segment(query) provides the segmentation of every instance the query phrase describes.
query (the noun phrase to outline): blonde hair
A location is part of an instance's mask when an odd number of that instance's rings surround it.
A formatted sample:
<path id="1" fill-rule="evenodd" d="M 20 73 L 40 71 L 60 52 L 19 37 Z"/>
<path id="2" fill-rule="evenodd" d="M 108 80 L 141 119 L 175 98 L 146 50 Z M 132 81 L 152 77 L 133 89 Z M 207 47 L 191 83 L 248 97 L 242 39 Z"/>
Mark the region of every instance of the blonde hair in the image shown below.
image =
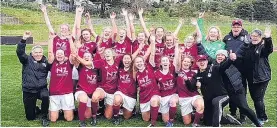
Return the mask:
<path id="1" fill-rule="evenodd" d="M 205 39 L 208 41 L 210 41 L 209 34 L 210 30 L 214 28 L 218 31 L 218 35 L 217 40 L 221 40 L 220 41 L 222 40 L 222 36 L 220 28 L 217 26 L 211 26 L 209 29 Z"/>

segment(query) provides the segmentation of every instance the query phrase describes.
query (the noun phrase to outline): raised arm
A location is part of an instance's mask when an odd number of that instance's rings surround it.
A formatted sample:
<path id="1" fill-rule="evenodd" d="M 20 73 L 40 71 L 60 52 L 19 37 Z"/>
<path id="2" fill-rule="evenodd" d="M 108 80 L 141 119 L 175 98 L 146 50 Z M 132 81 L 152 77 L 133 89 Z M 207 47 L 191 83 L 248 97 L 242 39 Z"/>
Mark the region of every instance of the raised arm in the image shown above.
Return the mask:
<path id="1" fill-rule="evenodd" d="M 264 35 L 266 37 L 263 38 L 264 42 L 264 47 L 263 47 L 261 52 L 263 53 L 260 53 L 266 56 L 270 56 L 268 55 L 271 54 L 273 51 L 273 45 L 271 35 L 271 30 L 268 26 L 265 30 Z"/>
<path id="2" fill-rule="evenodd" d="M 138 10 L 138 11 L 140 22 L 147 37 L 151 36 L 150 35 L 150 34 L 147 28 L 146 27 L 142 14 L 143 14 L 143 9 L 142 8 Z"/>
<path id="3" fill-rule="evenodd" d="M 173 34 L 173 36 L 177 37 L 180 30 L 183 24 L 184 20 L 185 19 L 180 18 L 179 20 L 179 24 Z"/>
<path id="4" fill-rule="evenodd" d="M 197 19 L 196 18 L 192 18 L 191 20 L 192 26 L 193 24 L 196 28 L 197 36 L 197 38 L 196 42 L 201 42 L 202 40 L 202 34 L 200 30 L 199 26 L 197 22 Z"/>
<path id="5" fill-rule="evenodd" d="M 91 18 L 89 13 L 88 11 L 85 15 L 87 22 L 88 25 L 90 30 L 91 30 L 92 34 L 92 35 L 95 39 L 97 36 L 97 35 L 93 27 Z"/>
<path id="6" fill-rule="evenodd" d="M 87 61 L 82 58 L 79 56 L 75 54 L 72 54 L 72 57 L 77 58 L 75 59 L 83 65 L 86 66 L 91 66 L 94 70 L 94 66 L 92 61 Z"/>
<path id="7" fill-rule="evenodd" d="M 199 12 L 199 17 L 197 21 L 197 23 L 199 27 L 200 32 L 202 36 L 202 41 L 206 40 L 205 39 L 204 27 L 203 23 L 203 19 L 205 12 L 201 12 L 200 14 Z"/>
<path id="8" fill-rule="evenodd" d="M 133 14 L 129 14 L 130 27 L 131 37 L 132 41 L 136 40 L 135 29 L 133 21 L 134 21 L 134 15 Z"/>
<path id="9" fill-rule="evenodd" d="M 181 67 L 179 63 L 178 62 L 180 54 L 179 53 L 179 42 L 178 38 L 175 37 L 174 41 L 175 43 L 175 48 L 174 55 L 173 64 L 175 67 L 175 72 L 176 72 L 180 71 L 180 67 Z"/>
<path id="10" fill-rule="evenodd" d="M 17 48 L 16 50 L 17 56 L 19 60 L 22 64 L 26 64 L 28 60 L 28 56 L 25 52 L 26 45 L 26 41 L 30 36 L 31 38 L 31 33 L 30 31 L 26 31 L 23 36 L 22 40 L 17 44 Z"/>
<path id="11" fill-rule="evenodd" d="M 150 38 L 151 45 L 150 43 L 151 52 L 149 60 L 149 62 L 154 68 L 155 66 L 155 49 L 156 51 L 155 44 L 155 36 L 151 35 Z"/>
<path id="12" fill-rule="evenodd" d="M 82 7 L 77 7 L 76 10 L 75 19 L 74 26 L 72 31 L 72 35 L 76 40 L 80 40 L 79 39 L 81 35 L 81 26 L 82 14 L 84 10 L 84 8 Z"/>
<path id="13" fill-rule="evenodd" d="M 51 64 L 52 64 L 55 58 L 53 50 L 53 41 L 54 35 L 50 33 L 49 35 L 48 46 L 48 63 Z"/>
<path id="14" fill-rule="evenodd" d="M 127 37 L 131 39 L 131 33 L 130 26 L 130 22 L 128 17 L 128 13 L 126 9 L 123 8 L 122 11 L 122 15 L 124 16 L 126 24 L 126 27 Z"/>
<path id="15" fill-rule="evenodd" d="M 55 32 L 50 22 L 47 12 L 46 6 L 42 4 L 40 6 L 41 10 L 43 13 L 43 14 L 45 21 L 50 33 L 54 34 Z"/>
<path id="16" fill-rule="evenodd" d="M 117 28 L 116 21 L 115 23 L 116 13 L 112 12 L 112 14 L 110 16 L 111 21 L 112 25 L 112 35 L 111 35 L 112 37 L 113 43 L 116 38 L 118 29 Z"/>
<path id="17" fill-rule="evenodd" d="M 136 57 L 143 48 L 144 46 L 144 44 L 139 44 L 139 48 L 131 55 L 133 60 L 135 57 L 136 59 Z"/>

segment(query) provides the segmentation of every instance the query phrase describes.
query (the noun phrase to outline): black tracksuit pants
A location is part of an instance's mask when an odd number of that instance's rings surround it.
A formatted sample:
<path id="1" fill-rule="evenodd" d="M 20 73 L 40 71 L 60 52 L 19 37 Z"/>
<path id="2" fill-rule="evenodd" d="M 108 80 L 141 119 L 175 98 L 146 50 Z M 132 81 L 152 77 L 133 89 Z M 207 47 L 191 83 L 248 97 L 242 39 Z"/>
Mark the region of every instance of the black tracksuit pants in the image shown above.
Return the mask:
<path id="1" fill-rule="evenodd" d="M 23 100 L 25 111 L 25 113 L 27 120 L 34 120 L 36 118 L 36 114 L 35 109 L 36 111 L 36 105 L 37 99 L 38 99 L 42 100 L 41 107 L 41 113 L 43 117 L 43 118 L 47 118 L 48 111 L 49 105 L 49 94 L 48 89 L 42 89 L 42 90 L 36 93 L 23 92 Z"/>
<path id="2" fill-rule="evenodd" d="M 227 95 L 221 95 L 223 96 L 218 96 L 214 98 L 211 100 L 205 100 L 204 98 L 204 106 L 205 104 L 204 113 L 204 123 L 206 126 L 210 126 L 219 127 L 220 125 L 221 118 L 223 114 L 223 108 L 227 105 L 229 100 L 229 96 Z"/>
<path id="3" fill-rule="evenodd" d="M 260 126 L 260 124 L 257 117 L 252 109 L 249 108 L 248 104 L 246 99 L 245 92 L 244 88 L 243 88 L 239 90 L 235 93 L 233 93 L 229 94 L 230 99 L 229 100 L 233 103 L 242 111 L 243 111 L 243 115 L 244 113 L 256 126 Z"/>
<path id="4" fill-rule="evenodd" d="M 248 84 L 249 84 L 249 89 L 250 95 L 254 103 L 254 105 L 258 119 L 263 120 L 267 120 L 268 118 L 266 114 L 265 109 L 264 100 L 265 92 L 267 88 L 269 81 L 258 83 L 252 84 L 254 83 L 250 81 Z"/>

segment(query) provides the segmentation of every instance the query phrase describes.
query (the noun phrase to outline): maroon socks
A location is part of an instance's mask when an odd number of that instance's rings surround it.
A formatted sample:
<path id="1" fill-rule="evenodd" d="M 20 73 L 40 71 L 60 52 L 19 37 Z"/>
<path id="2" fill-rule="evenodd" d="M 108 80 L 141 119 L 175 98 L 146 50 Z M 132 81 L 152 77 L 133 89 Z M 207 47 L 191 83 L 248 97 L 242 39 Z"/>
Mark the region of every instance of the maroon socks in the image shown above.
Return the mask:
<path id="1" fill-rule="evenodd" d="M 152 105 L 150 110 L 151 118 L 151 123 L 152 125 L 156 125 L 156 119 L 157 121 L 159 107 L 152 107 Z"/>
<path id="2" fill-rule="evenodd" d="M 79 119 L 80 121 L 84 121 L 85 119 L 85 117 L 84 114 L 85 116 L 86 106 L 87 108 L 86 103 L 80 102 L 79 102 L 78 113 Z"/>
<path id="3" fill-rule="evenodd" d="M 175 107 L 170 107 L 169 110 L 169 117 L 170 121 L 173 121 L 175 117 L 177 110 L 177 108 Z"/>

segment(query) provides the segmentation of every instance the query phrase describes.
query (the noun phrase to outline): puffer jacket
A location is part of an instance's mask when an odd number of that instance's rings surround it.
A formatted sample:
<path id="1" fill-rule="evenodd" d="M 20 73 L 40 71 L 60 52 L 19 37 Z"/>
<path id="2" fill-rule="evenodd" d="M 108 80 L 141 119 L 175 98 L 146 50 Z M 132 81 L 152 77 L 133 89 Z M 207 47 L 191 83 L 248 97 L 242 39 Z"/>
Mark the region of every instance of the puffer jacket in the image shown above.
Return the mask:
<path id="1" fill-rule="evenodd" d="M 49 69 L 49 65 L 45 56 L 44 55 L 41 61 L 35 61 L 31 54 L 29 55 L 28 56 L 25 52 L 26 44 L 26 40 L 20 40 L 22 41 L 18 43 L 16 51 L 18 58 L 22 65 L 22 89 L 24 92 L 35 93 L 39 92 L 42 89 L 47 89 L 47 76 Z"/>
<path id="2" fill-rule="evenodd" d="M 242 58 L 243 60 L 242 66 L 243 65 L 244 65 L 245 71 L 244 75 L 245 73 L 249 79 L 249 77 L 252 77 L 253 81 L 253 83 L 259 83 L 271 80 L 271 69 L 270 67 L 268 58 L 271 53 L 273 52 L 273 48 L 272 39 L 271 37 L 268 38 L 263 38 L 263 40 L 259 43 L 256 45 L 254 45 L 250 42 L 249 44 L 245 43 L 242 45 L 236 53 L 238 58 Z"/>

